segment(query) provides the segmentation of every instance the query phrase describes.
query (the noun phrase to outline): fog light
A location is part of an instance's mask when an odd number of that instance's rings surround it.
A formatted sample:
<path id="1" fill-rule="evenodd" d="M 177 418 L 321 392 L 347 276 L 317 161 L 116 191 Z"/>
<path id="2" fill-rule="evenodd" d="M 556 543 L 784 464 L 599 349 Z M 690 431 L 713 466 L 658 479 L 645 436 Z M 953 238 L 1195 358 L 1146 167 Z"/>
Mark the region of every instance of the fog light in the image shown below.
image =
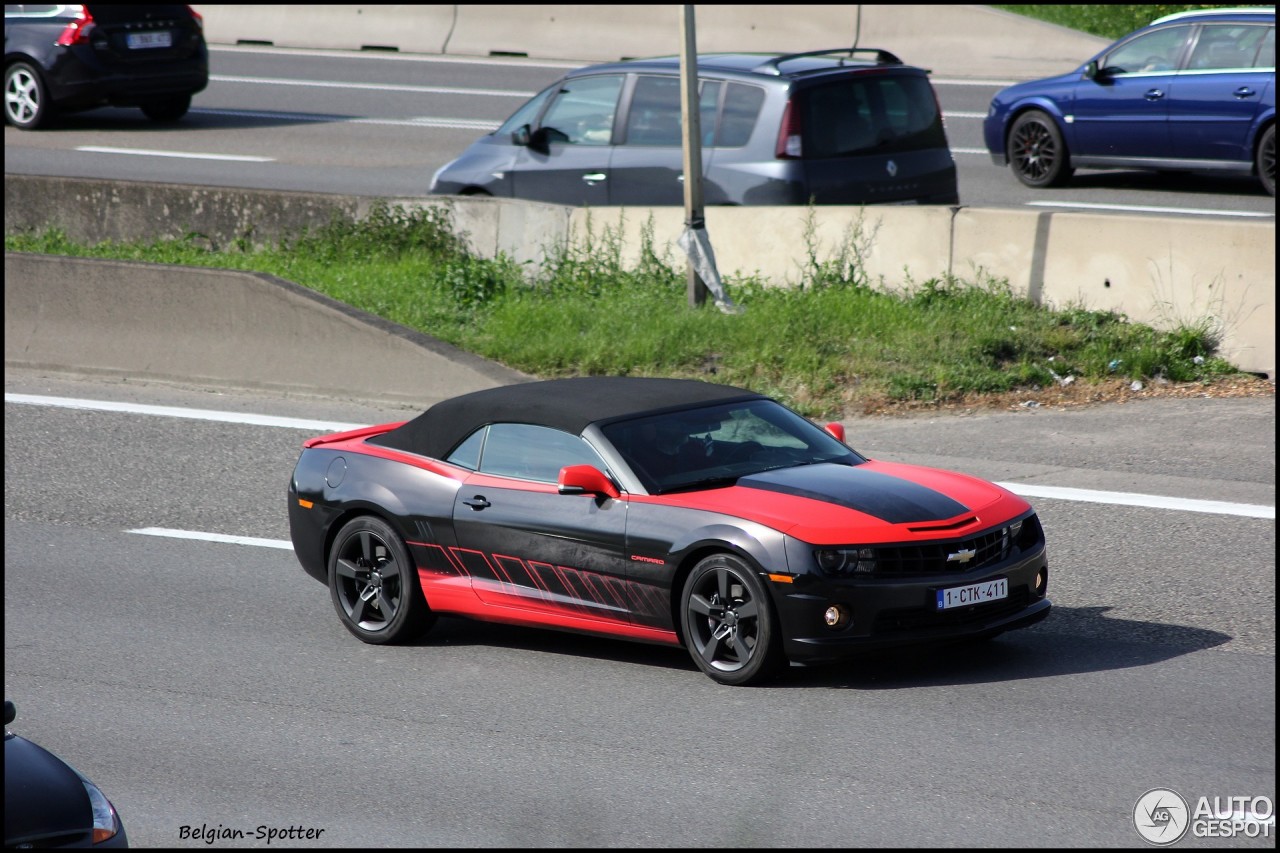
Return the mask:
<path id="1" fill-rule="evenodd" d="M 823 614 L 823 618 L 826 625 L 834 629 L 842 628 L 848 624 L 850 620 L 850 615 L 848 609 L 842 605 L 832 605 L 827 608 Z"/>
<path id="2" fill-rule="evenodd" d="M 1045 596 L 1047 584 L 1047 568 L 1037 572 L 1035 580 L 1035 591 L 1037 596 L 1041 597 Z"/>

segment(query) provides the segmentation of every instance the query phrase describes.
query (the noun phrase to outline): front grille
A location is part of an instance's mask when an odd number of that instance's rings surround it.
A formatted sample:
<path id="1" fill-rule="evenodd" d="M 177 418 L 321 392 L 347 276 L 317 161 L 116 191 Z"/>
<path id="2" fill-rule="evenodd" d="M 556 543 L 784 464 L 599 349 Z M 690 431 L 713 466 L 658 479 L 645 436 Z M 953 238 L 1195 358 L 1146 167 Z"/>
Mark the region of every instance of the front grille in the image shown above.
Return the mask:
<path id="1" fill-rule="evenodd" d="M 992 565 L 1007 557 L 1013 547 L 1003 530 L 996 530 L 960 541 L 881 547 L 876 549 L 876 568 L 872 575 L 930 575 L 967 572 Z"/>

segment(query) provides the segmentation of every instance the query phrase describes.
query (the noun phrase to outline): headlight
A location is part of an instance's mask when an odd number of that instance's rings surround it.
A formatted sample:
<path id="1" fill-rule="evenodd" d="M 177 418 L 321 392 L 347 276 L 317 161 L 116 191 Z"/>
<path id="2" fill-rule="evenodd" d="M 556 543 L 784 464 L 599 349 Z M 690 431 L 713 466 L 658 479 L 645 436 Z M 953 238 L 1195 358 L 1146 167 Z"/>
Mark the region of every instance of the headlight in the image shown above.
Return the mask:
<path id="1" fill-rule="evenodd" d="M 816 549 L 814 554 L 819 566 L 824 572 L 834 575 L 847 575 L 855 573 L 870 573 L 876 570 L 877 565 L 875 549 L 869 548 L 839 548 L 837 549 Z"/>
<path id="2" fill-rule="evenodd" d="M 82 774 L 76 771 L 84 786 L 90 801 L 93 817 L 92 842 L 96 844 L 103 842 L 113 837 L 118 833 L 119 827 L 114 807 L 100 790 Z"/>

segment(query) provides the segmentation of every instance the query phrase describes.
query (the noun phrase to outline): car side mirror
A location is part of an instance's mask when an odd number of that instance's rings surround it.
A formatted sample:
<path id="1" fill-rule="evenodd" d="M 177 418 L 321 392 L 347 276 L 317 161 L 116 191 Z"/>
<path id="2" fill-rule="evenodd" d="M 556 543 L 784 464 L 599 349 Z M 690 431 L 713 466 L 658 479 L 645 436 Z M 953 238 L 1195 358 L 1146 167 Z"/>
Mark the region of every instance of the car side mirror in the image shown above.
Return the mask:
<path id="1" fill-rule="evenodd" d="M 1083 75 L 1085 79 L 1094 79 L 1098 76 L 1099 70 L 1099 65 L 1097 60 L 1090 60 L 1085 67 Z"/>
<path id="2" fill-rule="evenodd" d="M 530 125 L 524 124 L 513 131 L 511 138 L 514 145 L 525 147 L 530 146 L 531 132 Z"/>
<path id="3" fill-rule="evenodd" d="M 825 425 L 825 429 L 828 433 L 844 444 L 846 438 L 846 434 L 843 424 L 836 422 L 832 422 Z"/>
<path id="4" fill-rule="evenodd" d="M 540 154 L 547 155 L 550 151 L 550 135 L 547 128 L 539 128 L 528 133 L 526 136 L 525 146 L 534 151 Z M 528 125 L 524 129 L 528 130 Z"/>
<path id="5" fill-rule="evenodd" d="M 4 703 L 4 725 L 8 726 L 11 723 L 16 719 L 16 705 L 10 700 L 6 699 Z"/>
<path id="6" fill-rule="evenodd" d="M 561 468 L 558 480 L 559 493 L 565 495 L 574 495 L 589 494 L 617 499 L 620 495 L 619 490 L 605 474 L 593 466 L 584 464 L 565 466 Z"/>

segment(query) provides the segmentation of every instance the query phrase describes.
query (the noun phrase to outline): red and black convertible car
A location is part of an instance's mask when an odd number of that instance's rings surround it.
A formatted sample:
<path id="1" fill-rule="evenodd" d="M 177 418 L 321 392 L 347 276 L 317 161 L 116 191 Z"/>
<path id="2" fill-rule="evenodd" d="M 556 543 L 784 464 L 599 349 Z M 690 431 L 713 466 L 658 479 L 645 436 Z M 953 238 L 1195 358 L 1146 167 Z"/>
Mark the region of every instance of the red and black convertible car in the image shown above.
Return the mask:
<path id="1" fill-rule="evenodd" d="M 479 391 L 436 404 L 414 419 L 306 440 L 288 491 L 293 546 L 305 572 L 328 585 L 339 618 L 354 635 L 368 643 L 399 643 L 423 634 L 439 613 L 687 647 L 696 665 L 717 682 L 735 685 L 761 682 L 784 666 L 839 659 L 864 649 L 988 636 L 1033 624 L 1048 615 L 1046 547 L 1041 526 L 1030 505 L 1005 489 L 967 475 L 868 459 L 847 446 L 839 423 L 823 429 L 772 399 L 747 390 L 689 380 L 625 377 L 590 377 L 525 383 Z"/>

